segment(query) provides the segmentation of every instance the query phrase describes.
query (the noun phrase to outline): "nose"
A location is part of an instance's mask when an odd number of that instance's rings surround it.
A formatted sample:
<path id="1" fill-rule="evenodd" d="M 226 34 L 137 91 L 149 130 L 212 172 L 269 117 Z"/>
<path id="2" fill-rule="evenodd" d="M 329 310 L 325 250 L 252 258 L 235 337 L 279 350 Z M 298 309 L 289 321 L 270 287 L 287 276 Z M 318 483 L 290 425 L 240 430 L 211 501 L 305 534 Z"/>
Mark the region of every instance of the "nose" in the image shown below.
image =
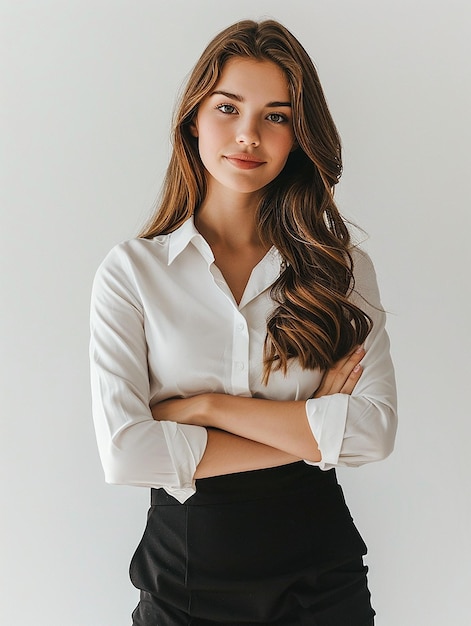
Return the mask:
<path id="1" fill-rule="evenodd" d="M 257 122 L 253 119 L 246 118 L 241 120 L 237 132 L 237 136 L 236 140 L 238 144 L 257 147 L 260 143 L 260 136 Z"/>

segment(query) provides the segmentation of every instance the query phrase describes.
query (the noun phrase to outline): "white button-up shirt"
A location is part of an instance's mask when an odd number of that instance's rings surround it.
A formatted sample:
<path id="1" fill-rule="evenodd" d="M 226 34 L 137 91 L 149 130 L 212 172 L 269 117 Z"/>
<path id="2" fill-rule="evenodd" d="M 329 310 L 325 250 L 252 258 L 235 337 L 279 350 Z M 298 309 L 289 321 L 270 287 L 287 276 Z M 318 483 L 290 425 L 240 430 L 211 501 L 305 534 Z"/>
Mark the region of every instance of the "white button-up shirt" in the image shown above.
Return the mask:
<path id="1" fill-rule="evenodd" d="M 270 287 L 284 268 L 280 253 L 273 247 L 253 270 L 239 305 L 217 267 L 210 247 L 189 219 L 173 233 L 149 239 L 132 239 L 113 248 L 97 271 L 92 292 L 90 349 L 93 413 L 99 450 L 108 483 L 164 488 L 182 503 L 195 492 L 194 472 L 205 450 L 207 433 L 204 427 L 153 420 L 149 406 L 174 396 L 187 397 L 207 392 L 282 400 L 306 400 L 306 415 L 322 455 L 322 461 L 314 464 L 326 469 L 341 465 L 355 466 L 383 458 L 392 450 L 396 427 L 396 400 L 394 375 L 373 266 L 365 252 L 354 252 L 356 289 L 351 298 L 374 319 L 374 326 L 365 343 L 364 371 L 351 396 L 342 393 L 309 400 L 323 378 L 320 370 L 303 370 L 295 359 L 290 362 L 288 375 L 273 371 L 267 385 L 262 384 L 263 354 L 267 318 L 276 306 L 270 297 Z"/>

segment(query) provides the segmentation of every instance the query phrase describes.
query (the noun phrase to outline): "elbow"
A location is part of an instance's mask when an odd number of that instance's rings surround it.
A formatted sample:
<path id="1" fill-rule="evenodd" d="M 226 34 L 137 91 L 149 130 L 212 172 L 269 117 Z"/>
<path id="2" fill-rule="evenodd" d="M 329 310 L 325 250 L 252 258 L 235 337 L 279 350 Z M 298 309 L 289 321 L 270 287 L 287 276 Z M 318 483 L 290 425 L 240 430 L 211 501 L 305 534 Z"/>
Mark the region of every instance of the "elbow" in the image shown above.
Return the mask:
<path id="1" fill-rule="evenodd" d="M 195 465 L 193 456 L 189 454 L 172 454 L 173 448 L 167 446 L 165 438 L 157 422 L 147 420 L 129 427 L 124 428 L 113 437 L 108 437 L 99 441 L 99 450 L 105 478 L 105 482 L 109 484 L 160 488 L 165 487 L 180 489 L 192 487 Z M 175 436 L 171 443 L 176 448 Z"/>
<path id="2" fill-rule="evenodd" d="M 131 430 L 126 429 L 118 436 L 113 439 L 109 439 L 100 446 L 99 445 L 100 458 L 104 472 L 105 483 L 113 485 L 146 486 L 150 485 L 149 479 L 153 476 L 154 480 L 157 468 L 156 463 L 149 463 L 146 459 L 151 458 L 145 449 L 136 450 L 134 444 L 137 442 L 130 440 Z"/>
<path id="3" fill-rule="evenodd" d="M 155 451 L 157 447 L 150 427 L 155 423 L 148 420 L 140 422 L 127 424 L 111 433 L 102 428 L 97 431 L 97 440 L 99 453 L 106 483 L 113 485 L 148 486 L 156 483 L 162 463 Z"/>
<path id="4" fill-rule="evenodd" d="M 394 442 L 389 439 L 385 438 L 378 442 L 376 448 L 371 455 L 367 460 L 367 462 L 377 462 L 382 461 L 389 457 L 392 453 L 394 449 Z"/>
<path id="5" fill-rule="evenodd" d="M 356 467 L 386 459 L 393 452 L 397 427 L 397 418 L 396 411 L 393 405 L 370 402 L 354 429 L 349 433 L 344 441 L 339 457 L 338 465 Z"/>
<path id="6" fill-rule="evenodd" d="M 368 428 L 367 445 L 367 454 L 364 462 L 374 462 L 381 461 L 390 456 L 394 449 L 395 440 L 397 429 L 397 415 L 395 409 L 389 406 L 376 407 L 374 419 L 370 421 L 370 427 Z"/>
<path id="7" fill-rule="evenodd" d="M 112 485 L 135 485 L 140 483 L 140 481 L 136 479 L 139 473 L 138 468 L 134 467 L 131 459 L 125 454 L 118 452 L 115 450 L 109 450 L 101 456 L 102 465 L 104 472 L 104 478 L 106 483 Z"/>

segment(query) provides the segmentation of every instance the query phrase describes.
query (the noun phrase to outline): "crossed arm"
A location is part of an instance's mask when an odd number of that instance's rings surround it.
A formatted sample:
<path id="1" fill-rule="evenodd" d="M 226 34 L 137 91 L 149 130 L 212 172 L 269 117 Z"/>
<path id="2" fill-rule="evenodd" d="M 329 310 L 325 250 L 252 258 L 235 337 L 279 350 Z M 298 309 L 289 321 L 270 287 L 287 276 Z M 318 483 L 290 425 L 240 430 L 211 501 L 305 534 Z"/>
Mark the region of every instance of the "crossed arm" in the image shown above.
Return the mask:
<path id="1" fill-rule="evenodd" d="M 285 465 L 303 459 L 315 462 L 321 461 L 321 454 L 306 417 L 305 401 L 280 401 L 241 397 L 222 394 L 208 393 L 188 398 L 170 399 L 159 403 L 152 407 L 152 414 L 155 420 L 197 425 L 207 427 L 208 437 L 205 452 L 196 470 L 195 478 L 203 478 L 218 475 Z M 365 354 L 363 347 L 337 362 L 333 368 L 327 371 L 313 397 L 319 397 L 336 393 L 351 394 L 362 372 L 360 362 Z"/>

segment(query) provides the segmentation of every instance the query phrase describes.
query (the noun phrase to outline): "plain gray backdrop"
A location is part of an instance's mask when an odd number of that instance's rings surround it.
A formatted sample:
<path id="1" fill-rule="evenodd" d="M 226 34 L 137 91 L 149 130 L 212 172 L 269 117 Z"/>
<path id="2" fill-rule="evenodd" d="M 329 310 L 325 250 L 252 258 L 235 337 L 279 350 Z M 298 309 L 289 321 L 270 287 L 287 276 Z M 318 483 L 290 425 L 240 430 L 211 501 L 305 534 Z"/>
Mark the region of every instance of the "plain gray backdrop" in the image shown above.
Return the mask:
<path id="1" fill-rule="evenodd" d="M 293 31 L 314 59 L 343 140 L 345 173 L 337 194 L 342 213 L 368 231 L 366 246 L 375 263 L 386 308 L 399 387 L 400 425 L 395 454 L 383 463 L 339 472 L 352 512 L 369 548 L 370 584 L 380 626 L 459 626 L 470 623 L 470 412 L 467 400 L 470 378 L 469 219 L 471 4 L 456 0 L 240 0 L 236 2 L 132 0 L 0 0 L 1 140 L 1 408 L 0 623 L 23 626 L 127 626 L 138 595 L 127 579 L 128 564 L 144 527 L 148 498 L 146 489 L 105 486 L 92 429 L 88 376 L 88 311 L 91 282 L 98 263 L 116 242 L 134 236 L 153 205 L 169 155 L 168 134 L 176 93 L 209 39 L 226 25 L 243 18 L 275 17 Z"/>

